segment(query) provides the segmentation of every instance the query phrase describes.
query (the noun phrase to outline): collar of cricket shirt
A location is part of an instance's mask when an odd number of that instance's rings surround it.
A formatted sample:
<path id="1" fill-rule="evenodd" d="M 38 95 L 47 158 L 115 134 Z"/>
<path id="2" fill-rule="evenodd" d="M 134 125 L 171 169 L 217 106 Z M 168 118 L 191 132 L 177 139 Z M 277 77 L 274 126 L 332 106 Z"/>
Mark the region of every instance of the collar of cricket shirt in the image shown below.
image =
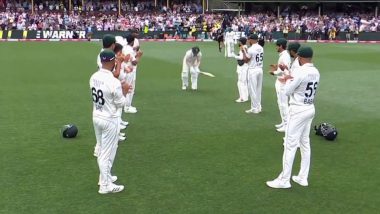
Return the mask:
<path id="1" fill-rule="evenodd" d="M 284 54 L 286 54 L 284 53 L 288 50 L 284 50 L 278 54 L 280 55 L 278 56 L 282 56 Z"/>
<path id="2" fill-rule="evenodd" d="M 303 65 L 301 66 L 310 67 L 314 67 L 314 64 L 312 63 L 306 63 Z"/>
<path id="3" fill-rule="evenodd" d="M 99 71 L 104 72 L 108 74 L 112 75 L 112 71 L 102 68 L 101 67 Z"/>

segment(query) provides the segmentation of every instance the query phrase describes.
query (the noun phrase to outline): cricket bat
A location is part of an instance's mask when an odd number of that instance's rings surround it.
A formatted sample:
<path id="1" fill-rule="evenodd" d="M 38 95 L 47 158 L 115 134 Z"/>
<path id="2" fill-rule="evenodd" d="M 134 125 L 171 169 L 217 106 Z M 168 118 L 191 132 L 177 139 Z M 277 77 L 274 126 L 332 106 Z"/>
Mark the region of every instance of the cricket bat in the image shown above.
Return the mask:
<path id="1" fill-rule="evenodd" d="M 210 77 L 214 77 L 216 76 L 211 73 L 207 72 L 199 71 L 199 73 Z"/>

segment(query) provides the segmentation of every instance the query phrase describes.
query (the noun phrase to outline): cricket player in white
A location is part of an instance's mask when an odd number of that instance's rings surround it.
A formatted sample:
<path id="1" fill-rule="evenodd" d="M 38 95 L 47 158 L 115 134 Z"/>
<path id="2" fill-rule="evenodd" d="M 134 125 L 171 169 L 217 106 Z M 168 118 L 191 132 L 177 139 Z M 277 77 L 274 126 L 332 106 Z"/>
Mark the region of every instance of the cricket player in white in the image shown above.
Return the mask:
<path id="1" fill-rule="evenodd" d="M 247 51 L 248 52 L 244 51 L 244 47 L 239 48 L 242 50 L 244 56 L 244 60 L 248 62 L 248 89 L 251 101 L 251 108 L 248 110 L 246 110 L 246 113 L 252 113 L 257 114 L 262 111 L 261 100 L 262 85 L 263 77 L 263 62 L 264 52 L 263 47 L 258 44 L 258 37 L 255 33 L 249 36 L 249 42 L 250 46 Z"/>
<path id="2" fill-rule="evenodd" d="M 116 56 L 117 62 L 115 70 L 113 73 L 115 78 L 119 79 L 119 81 L 124 82 L 125 82 L 126 77 L 129 70 L 131 71 L 133 69 L 128 69 L 127 64 L 123 61 L 128 61 L 130 58 L 130 56 L 125 56 L 121 53 L 124 48 L 120 43 L 116 43 L 115 45 L 114 52 Z M 129 124 L 127 121 L 123 121 L 122 118 L 122 108 L 118 108 L 118 112 L 120 124 L 120 130 L 121 130 L 125 129 L 128 125 Z M 119 135 L 119 141 L 123 141 L 127 138 L 126 137 L 124 132 L 120 132 Z"/>
<path id="3" fill-rule="evenodd" d="M 124 96 L 129 91 L 129 86 L 124 83 L 122 84 L 119 80 L 114 77 L 112 72 L 115 66 L 115 55 L 113 51 L 109 50 L 104 50 L 100 55 L 102 66 L 99 70 L 92 75 L 89 82 L 93 100 L 93 123 L 97 142 L 100 146 L 100 151 L 97 160 L 100 172 L 100 178 L 99 185 L 100 183 L 99 193 L 103 194 L 119 192 L 124 189 L 124 185 L 115 185 L 113 182 L 118 178 L 114 179 L 111 175 L 111 170 L 114 157 L 111 156 L 117 153 L 113 152 L 117 146 L 118 141 L 119 127 L 119 117 L 117 110 L 125 105 L 126 100 Z"/>
<path id="4" fill-rule="evenodd" d="M 298 57 L 301 67 L 293 71 L 291 75 L 286 75 L 284 78 L 286 82 L 285 89 L 286 95 L 290 96 L 289 119 L 286 127 L 283 160 L 283 168 L 281 173 L 275 180 L 266 182 L 269 187 L 276 188 L 291 188 L 290 180 L 293 163 L 298 145 L 300 145 L 301 157 L 301 165 L 299 173 L 297 176 L 292 176 L 292 180 L 302 186 L 308 186 L 308 176 L 309 172 L 311 151 L 310 146 L 310 137 L 309 139 L 311 125 L 315 112 L 314 104 L 315 96 L 319 83 L 320 75 L 318 70 L 314 66 L 311 61 L 313 54 L 311 47 L 300 47 L 298 51 Z"/>
<path id="5" fill-rule="evenodd" d="M 100 53 L 105 50 L 113 50 L 115 46 L 116 40 L 114 36 L 110 34 L 106 34 L 103 36 L 102 43 L 103 47 L 100 51 L 99 55 L 97 57 L 97 63 L 99 69 L 100 67 L 101 69 L 102 65 L 100 58 Z"/>
<path id="6" fill-rule="evenodd" d="M 136 67 L 142 55 L 141 51 L 136 52 L 133 47 L 133 45 L 134 47 L 135 37 L 131 34 L 127 36 L 126 41 L 127 39 L 127 44 L 123 49 L 123 54 L 125 55 L 129 55 L 130 57 L 129 62 L 127 62 L 127 67 L 132 67 L 132 71 L 131 72 L 127 72 L 126 78 L 126 82 L 131 85 L 132 89 L 131 89 L 130 93 L 127 94 L 127 102 L 124 108 L 124 112 L 127 113 L 137 113 L 137 109 L 136 108 L 132 106 L 132 102 L 134 94 L 134 90 L 136 78 Z"/>
<path id="7" fill-rule="evenodd" d="M 244 57 L 243 52 L 241 49 L 238 56 L 236 56 L 233 52 L 233 57 L 237 60 L 238 60 L 237 70 L 236 71 L 238 75 L 238 80 L 237 85 L 239 94 L 239 98 L 234 102 L 240 103 L 248 101 L 248 94 L 249 96 L 248 89 L 248 64 L 244 61 Z M 248 48 L 246 44 L 247 40 L 245 37 L 243 37 L 239 39 L 240 45 L 244 47 L 244 51 L 247 51 Z"/>
<path id="8" fill-rule="evenodd" d="M 285 128 L 287 123 L 288 111 L 289 111 L 288 107 L 289 107 L 288 101 L 289 99 L 287 95 L 285 95 L 284 86 L 285 85 L 282 79 L 285 75 L 289 74 L 283 69 L 285 65 L 285 67 L 289 68 L 291 63 L 291 59 L 289 54 L 286 48 L 287 46 L 287 40 L 281 38 L 276 41 L 276 48 L 278 53 L 279 51 L 279 57 L 277 65 L 274 65 L 274 69 L 270 72 L 271 74 L 276 76 L 277 78 L 276 79 L 275 86 L 277 97 L 277 101 L 280 113 L 281 119 L 281 123 L 276 125 L 275 126 L 278 132 L 285 132 Z"/>
<path id="9" fill-rule="evenodd" d="M 233 33 L 231 28 L 228 28 L 225 34 L 225 57 L 233 57 L 234 47 L 234 33 Z"/>
<path id="10" fill-rule="evenodd" d="M 107 34 L 103 36 L 102 43 L 103 47 L 100 52 L 98 56 L 97 57 L 97 62 L 98 68 L 102 68 L 102 65 L 100 57 L 100 53 L 104 51 L 105 50 L 109 50 L 113 51 L 115 47 L 116 43 L 116 40 L 114 36 L 110 34 Z M 96 157 L 98 157 L 100 150 L 100 146 L 98 142 L 98 140 L 95 146 L 93 155 Z"/>
<path id="11" fill-rule="evenodd" d="M 298 42 L 288 43 L 288 48 L 287 48 L 291 57 L 293 58 L 293 63 L 292 61 L 290 69 L 286 67 L 284 67 L 285 71 L 285 73 L 291 75 L 292 72 L 300 67 L 300 66 L 297 53 L 301 45 Z"/>
<path id="12" fill-rule="evenodd" d="M 193 48 L 187 51 L 183 59 L 183 64 L 181 76 L 182 78 L 182 90 L 186 90 L 188 86 L 189 80 L 188 80 L 189 73 L 190 71 L 191 81 L 191 86 L 192 90 L 197 90 L 197 83 L 199 72 L 200 72 L 199 68 L 201 61 L 202 54 L 199 48 L 200 47 L 193 47 Z"/>

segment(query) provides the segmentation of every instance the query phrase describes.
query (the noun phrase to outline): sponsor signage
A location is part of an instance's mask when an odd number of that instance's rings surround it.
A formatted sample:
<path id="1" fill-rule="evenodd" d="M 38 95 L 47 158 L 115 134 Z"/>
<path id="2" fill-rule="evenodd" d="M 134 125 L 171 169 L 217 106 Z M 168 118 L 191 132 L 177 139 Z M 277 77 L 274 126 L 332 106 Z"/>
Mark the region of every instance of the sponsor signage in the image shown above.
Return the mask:
<path id="1" fill-rule="evenodd" d="M 36 31 L 36 39 L 85 39 L 86 37 L 86 32 L 84 31 Z"/>

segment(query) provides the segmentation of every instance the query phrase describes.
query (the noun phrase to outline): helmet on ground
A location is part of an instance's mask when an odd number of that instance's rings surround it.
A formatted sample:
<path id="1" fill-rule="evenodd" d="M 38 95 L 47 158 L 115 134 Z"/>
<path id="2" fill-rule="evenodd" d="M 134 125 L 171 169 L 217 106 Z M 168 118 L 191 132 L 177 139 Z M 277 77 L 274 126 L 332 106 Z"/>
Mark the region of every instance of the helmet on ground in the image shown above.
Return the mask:
<path id="1" fill-rule="evenodd" d="M 62 129 L 62 136 L 65 138 L 72 138 L 76 137 L 78 132 L 78 128 L 73 124 L 67 124 L 69 125 L 64 125 Z"/>
<path id="2" fill-rule="evenodd" d="M 338 134 L 338 132 L 336 128 L 332 124 L 326 123 L 321 123 L 320 125 L 316 126 L 315 127 L 316 135 L 322 136 L 326 139 L 330 141 L 331 141 L 335 140 Z"/>

